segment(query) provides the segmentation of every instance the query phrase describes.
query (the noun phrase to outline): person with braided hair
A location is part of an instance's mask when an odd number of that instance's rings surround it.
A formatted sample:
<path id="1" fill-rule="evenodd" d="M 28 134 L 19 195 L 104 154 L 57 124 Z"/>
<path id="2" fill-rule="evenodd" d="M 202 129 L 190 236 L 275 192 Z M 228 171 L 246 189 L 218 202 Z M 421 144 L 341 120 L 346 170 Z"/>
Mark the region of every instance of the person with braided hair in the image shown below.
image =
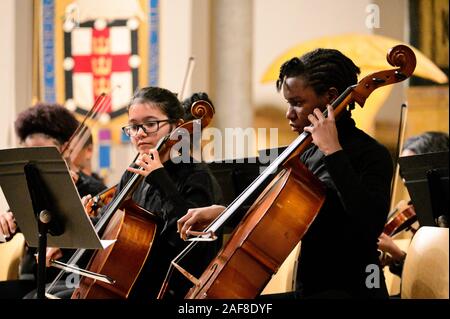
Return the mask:
<path id="1" fill-rule="evenodd" d="M 326 199 L 317 216 L 302 239 L 297 275 L 297 290 L 290 294 L 283 294 L 281 298 L 389 298 L 379 261 L 379 253 L 377 249 L 377 238 L 381 233 L 389 210 L 390 194 L 390 184 L 393 172 L 393 164 L 388 150 L 367 134 L 356 127 L 351 115 L 352 105 L 336 119 L 331 104 L 346 88 L 357 83 L 357 77 L 360 72 L 359 68 L 347 57 L 339 51 L 332 49 L 317 49 L 297 58 L 293 58 L 282 65 L 276 85 L 277 90 L 282 93 L 288 105 L 286 117 L 292 130 L 300 134 L 304 131 L 311 133 L 313 143 L 299 158 L 324 185 L 326 190 Z M 178 229 L 182 238 L 186 238 L 191 230 L 199 230 L 222 211 L 224 207 L 214 206 L 191 210 L 178 221 Z M 328 109 L 328 118 L 321 112 Z"/>

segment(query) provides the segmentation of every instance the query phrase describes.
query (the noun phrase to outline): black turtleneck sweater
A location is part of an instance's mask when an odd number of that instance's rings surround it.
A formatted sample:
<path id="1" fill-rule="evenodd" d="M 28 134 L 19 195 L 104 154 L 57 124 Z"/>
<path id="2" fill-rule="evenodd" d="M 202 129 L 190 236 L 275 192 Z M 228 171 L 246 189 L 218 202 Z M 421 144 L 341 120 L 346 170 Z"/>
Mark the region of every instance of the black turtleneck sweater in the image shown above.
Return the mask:
<path id="1" fill-rule="evenodd" d="M 378 267 L 380 288 L 367 288 L 366 281 L 372 286 L 377 281 L 373 265 L 379 266 L 379 255 L 377 249 L 377 239 L 382 231 L 388 214 L 390 197 L 390 185 L 393 172 L 392 160 L 387 149 L 361 130 L 355 127 L 355 123 L 347 113 L 337 123 L 339 141 L 343 149 L 326 157 L 314 144 L 300 156 L 302 161 L 326 187 L 326 199 L 319 213 L 302 240 L 297 279 L 304 296 L 326 296 L 329 292 L 331 297 L 334 290 L 352 297 L 373 298 L 387 296 L 382 269 Z"/>

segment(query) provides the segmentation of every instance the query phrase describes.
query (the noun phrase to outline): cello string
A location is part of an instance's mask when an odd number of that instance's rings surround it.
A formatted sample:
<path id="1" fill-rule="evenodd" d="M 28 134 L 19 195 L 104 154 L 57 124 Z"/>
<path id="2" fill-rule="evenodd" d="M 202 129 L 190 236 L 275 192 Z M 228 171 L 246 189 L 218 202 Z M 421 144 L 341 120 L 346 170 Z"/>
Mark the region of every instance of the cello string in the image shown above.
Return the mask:
<path id="1" fill-rule="evenodd" d="M 118 196 L 115 197 L 109 207 L 116 206 L 115 208 L 126 198 L 136 185 L 136 181 L 138 182 L 145 177 L 139 174 L 135 174 L 128 182 Z M 102 228 L 105 223 L 104 223 L 117 209 L 108 209 L 96 225 L 96 231 Z M 169 140 L 170 135 L 167 135 L 159 141 L 156 147 L 158 151 L 165 145 L 165 142 Z M 172 132 L 176 131 L 180 127 L 175 127 Z M 192 248 L 196 245 L 191 245 Z M 76 254 L 78 257 L 81 254 Z M 206 119 L 209 117 L 205 117 Z M 85 251 L 81 252 L 82 253 Z"/>
<path id="2" fill-rule="evenodd" d="M 166 274 L 163 286 L 162 287 L 158 296 L 158 300 L 164 292 L 172 276 L 174 267 L 172 263 L 178 263 L 189 254 L 189 253 L 196 245 L 200 241 L 190 241 L 192 242 L 176 256 L 172 261 Z M 258 181 L 261 177 L 262 174 L 257 177 L 238 197 L 207 227 L 203 231 L 205 232 L 209 230 L 210 231 L 214 223 L 219 223 L 219 219 L 224 215 L 227 210 L 231 210 L 231 214 L 240 207 L 241 203 L 235 204 L 238 202 L 239 198 L 244 197 L 245 201 L 246 192 L 250 191 L 250 189 L 256 188 L 260 185 L 253 187 Z M 280 161 L 284 161 L 293 151 L 290 150 L 290 148 L 296 149 L 310 134 L 304 131 L 300 136 L 295 139 L 291 144 L 292 147 L 288 147 L 277 159 L 280 158 L 279 162 Z M 332 105 L 334 109 L 341 100 L 339 97 Z M 327 108 L 322 112 L 326 118 L 328 114 Z M 266 171 L 270 171 L 270 164 Z M 204 236 L 202 234 L 196 238 Z M 346 91 L 345 96 L 349 93 Z M 217 227 L 221 227 L 222 223 Z M 234 208 L 235 205 L 240 205 Z M 227 216 L 224 218 L 230 218 Z M 276 164 L 272 163 L 277 166 Z"/>
<path id="3" fill-rule="evenodd" d="M 111 205 L 119 205 L 118 201 L 122 201 L 123 196 L 118 196 L 113 199 L 108 208 L 105 212 L 100 218 L 95 225 L 95 229 L 97 233 L 102 229 L 112 215 L 111 211 L 115 212 L 116 209 L 113 210 L 109 208 L 114 206 Z M 67 263 L 68 264 L 73 264 L 75 265 L 84 254 L 87 249 L 78 249 L 71 257 Z M 46 292 L 50 293 L 51 291 L 57 283 L 66 272 L 65 270 L 61 270 L 50 285 Z M 131 184 L 136 180 L 136 178 L 140 176 L 139 174 L 135 174 L 130 179 L 125 186 L 124 189 L 128 189 L 127 190 L 131 188 Z"/>
<path id="4" fill-rule="evenodd" d="M 109 219 L 115 212 L 131 192 L 133 187 L 136 187 L 138 183 L 142 182 L 146 178 L 140 174 L 134 173 L 120 192 L 113 198 L 111 203 L 107 206 L 106 210 L 97 223 L 95 227 L 96 231 L 100 232 L 109 220 Z M 156 147 L 159 152 L 168 139 L 166 135 L 165 137 L 161 138 Z M 133 165 L 133 161 L 129 166 Z M 142 170 L 144 168 L 139 168 Z"/>
<path id="5" fill-rule="evenodd" d="M 402 81 L 413 73 L 416 63 L 414 53 L 407 47 L 402 45 L 392 48 L 388 54 L 388 62 L 393 66 L 399 66 L 402 68 L 392 70 L 382 71 L 371 74 L 358 83 L 355 94 L 351 95 L 349 100 L 352 100 L 363 106 L 365 101 L 372 91 L 379 87 L 395 83 Z M 211 279 L 212 275 L 205 271 L 200 279 L 201 281 L 206 275 L 207 277 L 205 284 L 208 283 L 210 287 L 215 284 L 215 279 Z M 221 255 L 216 257 L 216 259 L 226 258 L 225 256 Z M 186 295 L 187 299 L 192 296 Z M 338 107 L 344 106 L 344 103 Z M 229 261 L 228 257 L 225 262 Z M 401 72 L 402 76 L 398 76 Z M 253 270 L 249 269 L 249 273 Z M 297 153 L 292 154 L 297 156 Z"/>
<path id="6" fill-rule="evenodd" d="M 199 242 L 190 242 L 190 244 L 185 247 L 171 262 L 170 264 L 161 288 L 159 293 L 157 299 L 162 299 L 162 295 L 164 294 L 166 289 L 169 285 L 170 278 L 172 277 L 173 273 L 174 267 L 173 263 L 177 263 L 183 259 L 196 245 Z"/>
<path id="7" fill-rule="evenodd" d="M 269 176 L 276 172 L 280 165 L 300 146 L 307 141 L 311 134 L 304 131 L 263 171 L 240 195 L 230 203 L 227 207 L 204 231 L 205 232 L 211 231 L 216 232 L 237 210 Z M 352 85 L 347 88 L 340 96 L 333 101 L 331 105 L 335 109 L 345 101 L 356 86 Z M 328 114 L 327 109 L 323 113 L 326 117 Z"/>
<path id="8" fill-rule="evenodd" d="M 117 211 L 118 207 L 129 194 L 133 187 L 138 183 L 144 179 L 144 176 L 138 174 L 134 174 L 128 181 L 120 193 L 116 196 L 114 198 L 108 207 L 105 212 L 100 218 L 96 224 L 95 227 L 96 232 L 99 233 L 107 223 L 112 215 Z M 67 264 L 76 264 L 82 256 L 87 249 L 78 249 L 72 256 L 69 260 Z M 46 292 L 49 293 L 53 289 L 56 284 L 66 272 L 65 270 L 62 270 L 51 284 Z M 168 138 L 162 138 L 158 143 L 157 148 L 159 151 L 167 140 Z"/>

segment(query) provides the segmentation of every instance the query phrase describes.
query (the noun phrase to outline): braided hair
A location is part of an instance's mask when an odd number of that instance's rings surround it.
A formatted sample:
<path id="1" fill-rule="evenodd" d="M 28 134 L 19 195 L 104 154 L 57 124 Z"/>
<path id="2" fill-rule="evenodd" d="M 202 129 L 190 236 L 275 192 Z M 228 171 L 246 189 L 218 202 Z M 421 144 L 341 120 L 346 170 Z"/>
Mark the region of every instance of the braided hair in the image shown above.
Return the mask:
<path id="1" fill-rule="evenodd" d="M 357 83 L 357 77 L 361 70 L 354 64 L 352 60 L 347 57 L 339 51 L 334 49 L 328 49 L 320 48 L 305 54 L 299 58 L 295 57 L 287 61 L 281 66 L 278 80 L 276 82 L 276 88 L 279 93 L 286 78 L 301 76 L 308 86 L 312 87 L 317 95 L 323 95 L 330 87 L 335 87 L 340 95 L 348 87 Z"/>

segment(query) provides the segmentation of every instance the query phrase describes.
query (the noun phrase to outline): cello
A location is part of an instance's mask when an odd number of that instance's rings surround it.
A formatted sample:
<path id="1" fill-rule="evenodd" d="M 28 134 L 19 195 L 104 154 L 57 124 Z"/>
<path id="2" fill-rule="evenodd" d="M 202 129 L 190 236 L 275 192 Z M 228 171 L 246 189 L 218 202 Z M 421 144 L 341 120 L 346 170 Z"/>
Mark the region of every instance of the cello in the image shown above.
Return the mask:
<path id="1" fill-rule="evenodd" d="M 68 262 L 69 266 L 63 265 L 57 261 L 51 261 L 52 266 L 54 266 L 77 273 L 83 276 L 78 287 L 71 298 L 126 298 L 130 292 L 151 248 L 151 244 L 156 233 L 156 216 L 134 204 L 130 197 L 133 192 L 144 177 L 138 174 L 133 174 L 121 191 L 116 195 L 95 226 L 97 233 L 103 233 L 102 239 L 116 241 L 105 250 L 95 252 L 90 262 L 87 271 L 71 266 L 79 261 L 85 253 L 85 249 L 79 249 Z M 180 139 L 186 136 L 186 132 L 191 133 L 200 126 L 208 126 L 214 113 L 213 107 L 207 101 L 198 101 L 190 108 L 195 120 L 180 125 L 158 142 L 156 149 L 162 154 L 170 151 L 172 146 L 178 143 Z M 57 281 L 63 275 L 62 271 L 46 291 L 47 297 L 52 298 L 51 292 Z M 120 272 L 119 264 L 127 264 L 127 273 Z"/>
<path id="2" fill-rule="evenodd" d="M 404 201 L 400 201 L 396 206 L 394 210 L 389 214 L 391 216 L 386 223 L 384 227 L 383 233 L 391 237 L 395 235 L 403 230 L 410 228 L 413 223 L 417 221 L 417 217 L 413 205 Z"/>
<path id="3" fill-rule="evenodd" d="M 308 148 L 312 140 L 310 133 L 303 132 L 270 164 L 268 168 L 211 223 L 198 238 L 193 238 L 193 242 L 172 261 L 172 266 L 178 270 L 194 284 L 186 296 L 187 299 L 232 298 L 252 299 L 259 295 L 271 277 L 278 269 L 290 252 L 303 237 L 319 211 L 325 199 L 324 188 L 317 178 L 298 160 L 299 155 Z M 396 69 L 376 72 L 365 77 L 357 84 L 349 87 L 331 104 L 337 117 L 349 104 L 356 102 L 362 107 L 369 95 L 377 88 L 403 81 L 413 74 L 416 63 L 415 55 L 409 47 L 400 44 L 388 51 L 387 60 Z M 199 240 L 212 240 L 215 233 L 242 204 L 276 170 L 280 170 L 254 203 L 230 237 L 227 243 L 198 279 L 193 276 L 180 267 L 178 263 L 194 246 Z M 160 290 L 159 298 L 163 298 L 167 287 L 167 280 Z M 325 109 L 324 116 L 328 115 Z"/>
<path id="4" fill-rule="evenodd" d="M 88 202 L 85 207 L 86 211 L 87 211 L 89 216 L 94 217 L 96 216 L 98 211 L 103 207 L 109 204 L 115 195 L 118 185 L 116 184 L 101 192 L 92 197 Z M 183 99 L 186 86 L 187 82 L 192 74 L 193 69 L 195 64 L 195 58 L 191 56 L 188 60 L 187 69 L 183 81 L 179 95 L 179 100 L 182 101 Z M 191 115 L 198 111 L 191 109 Z M 133 162 L 138 158 L 139 154 L 133 159 Z M 191 108 L 194 106 L 192 104 Z"/>
<path id="5" fill-rule="evenodd" d="M 96 226 L 96 231 L 103 231 L 102 240 L 115 240 L 114 244 L 103 250 L 95 252 L 88 266 L 88 272 L 98 273 L 113 280 L 113 282 L 107 282 L 84 276 L 72 296 L 73 299 L 126 298 L 128 297 L 134 285 L 151 250 L 157 231 L 157 216 L 137 205 L 130 199 L 131 195 L 138 185 L 145 178 L 141 175 L 135 173 L 121 191 L 117 194 Z M 176 128 L 168 135 L 160 140 L 156 148 L 160 153 L 170 152 L 171 148 L 180 141 L 185 131 L 192 133 L 197 125 L 204 127 L 209 124 L 214 113 L 212 106 L 205 101 L 198 101 L 192 105 L 191 111 L 196 120 L 184 123 Z M 123 271 L 118 265 L 127 264 L 127 271 Z"/>

